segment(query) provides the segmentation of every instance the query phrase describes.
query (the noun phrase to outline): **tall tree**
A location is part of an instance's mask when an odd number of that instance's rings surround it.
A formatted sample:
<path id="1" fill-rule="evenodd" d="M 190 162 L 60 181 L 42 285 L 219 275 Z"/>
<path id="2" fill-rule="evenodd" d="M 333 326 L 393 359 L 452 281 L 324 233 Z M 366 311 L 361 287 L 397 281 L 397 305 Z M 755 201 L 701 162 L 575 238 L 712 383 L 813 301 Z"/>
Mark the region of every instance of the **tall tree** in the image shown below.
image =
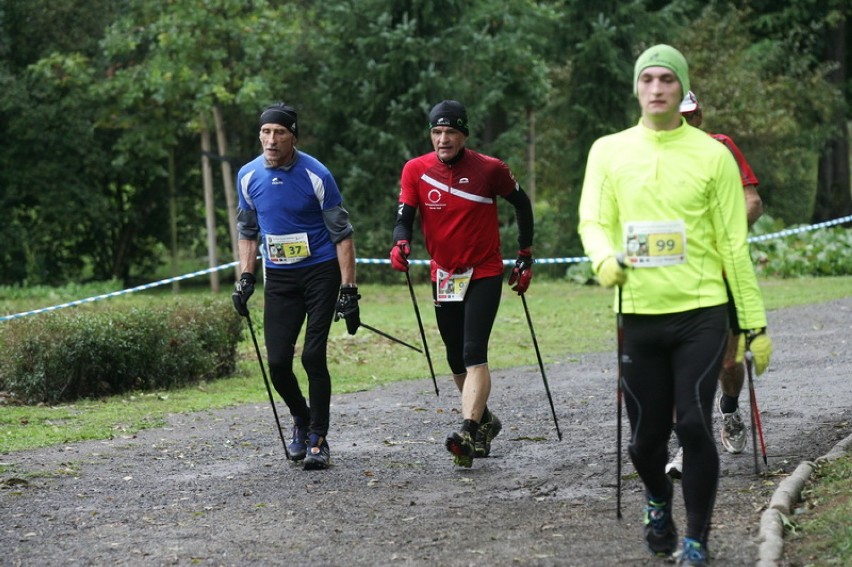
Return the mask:
<path id="1" fill-rule="evenodd" d="M 546 103 L 538 112 L 542 126 L 539 130 L 540 168 L 538 192 L 540 196 L 537 224 L 549 238 L 538 240 L 537 249 L 544 255 L 582 255 L 582 249 L 576 230 L 578 204 L 587 155 L 593 142 L 601 136 L 621 130 L 635 123 L 638 108 L 632 94 L 632 69 L 635 58 L 645 45 L 664 39 L 652 35 L 658 30 L 672 30 L 674 23 L 669 15 L 649 12 L 643 2 L 621 2 L 614 0 L 575 0 L 564 4 L 558 12 L 557 26 L 549 46 L 550 70 L 553 88 Z"/>
<path id="2" fill-rule="evenodd" d="M 366 0 L 358 2 L 331 2 L 316 23 L 316 50 L 323 55 L 317 59 L 316 84 L 309 99 L 302 99 L 294 92 L 292 98 L 304 111 L 311 144 L 332 169 L 352 210 L 361 254 L 384 256 L 387 252 L 397 196 L 399 174 L 405 161 L 430 149 L 427 128 L 428 110 L 442 99 L 458 99 L 466 105 L 472 124 L 470 146 L 500 156 L 515 169 L 523 169 L 527 110 L 540 105 L 546 91 L 546 73 L 540 58 L 530 46 L 532 35 L 525 30 L 537 17 L 536 4 L 522 1 L 444 2 Z"/>
<path id="3" fill-rule="evenodd" d="M 821 136 L 821 144 L 815 183 L 815 195 L 813 203 L 803 209 L 805 217 L 796 221 L 810 220 L 818 222 L 852 214 L 852 188 L 850 184 L 849 147 L 849 124 L 852 105 L 852 89 L 849 85 L 848 62 L 852 53 L 852 47 L 847 40 L 846 30 L 850 7 L 848 0 L 795 0 L 781 3 L 768 0 L 750 0 L 737 2 L 753 11 L 748 24 L 757 37 L 778 42 L 784 49 L 797 55 L 801 64 L 794 69 L 800 72 L 800 66 L 820 72 L 834 91 L 827 94 L 820 88 L 819 103 L 820 111 L 818 116 L 810 116 L 828 135 Z"/>
<path id="4" fill-rule="evenodd" d="M 84 62 L 95 53 L 103 25 L 121 8 L 120 3 L 98 0 L 88 3 L 77 0 L 34 1 L 30 2 L 0 1 L 0 84 L 4 93 L 0 100 L 0 135 L 6 142 L 0 145 L 0 205 L 8 221 L 0 228 L 0 236 L 5 243 L 0 252 L 0 283 L 60 283 L 89 276 L 89 255 L 96 253 L 108 236 L 103 218 L 109 209 L 108 196 L 93 190 L 107 174 L 106 148 L 91 127 L 92 112 L 99 104 L 86 93 L 86 86 L 94 77 Z M 56 62 L 60 53 L 75 50 L 82 55 L 68 60 L 75 73 L 67 73 Z M 48 63 L 38 66 L 39 59 Z"/>
<path id="5" fill-rule="evenodd" d="M 272 94 L 281 83 L 299 77 L 302 67 L 298 56 L 302 41 L 297 18 L 285 17 L 285 10 L 295 4 L 276 6 L 264 0 L 214 0 L 206 2 L 203 10 L 193 3 L 171 2 L 164 7 L 137 0 L 128 14 L 111 27 L 104 42 L 106 56 L 115 69 L 110 82 L 105 87 L 115 94 L 125 113 L 141 114 L 153 104 L 172 118 L 168 121 L 145 124 L 148 142 L 157 147 L 165 160 L 169 145 L 163 142 L 187 133 L 204 137 L 207 122 L 215 127 L 218 147 L 222 153 L 229 147 L 224 108 L 246 109 L 254 115 L 259 106 L 273 98 Z M 216 215 L 221 200 L 206 199 L 208 236 L 208 264 L 212 267 L 219 263 L 217 240 L 217 220 L 225 222 L 228 248 L 234 257 L 236 249 L 234 186 L 229 156 L 221 156 L 224 215 Z M 168 136 L 160 136 L 154 129 L 169 130 Z M 211 152 L 202 146 L 201 152 L 209 159 Z M 124 136 L 133 136 L 133 132 L 125 131 Z M 120 120 L 114 122 L 121 129 Z"/>
<path id="6" fill-rule="evenodd" d="M 837 15 L 828 22 L 826 49 L 826 60 L 832 63 L 833 67 L 828 74 L 828 79 L 836 88 L 838 92 L 846 95 L 838 98 L 831 120 L 836 126 L 836 130 L 830 139 L 826 141 L 820 160 L 817 192 L 812 222 L 820 222 L 846 216 L 852 215 L 852 187 L 850 183 L 849 137 L 850 105 L 852 98 L 852 89 L 846 89 L 849 82 L 848 65 L 850 48 L 847 35 L 849 8 L 845 3 Z"/>

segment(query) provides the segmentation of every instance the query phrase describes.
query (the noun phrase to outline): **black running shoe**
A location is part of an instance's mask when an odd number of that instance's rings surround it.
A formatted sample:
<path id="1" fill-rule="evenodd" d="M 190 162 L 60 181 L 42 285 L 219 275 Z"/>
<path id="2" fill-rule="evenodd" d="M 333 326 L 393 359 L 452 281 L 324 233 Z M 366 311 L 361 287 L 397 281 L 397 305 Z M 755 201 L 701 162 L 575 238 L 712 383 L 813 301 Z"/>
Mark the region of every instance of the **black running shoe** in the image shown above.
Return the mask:
<path id="1" fill-rule="evenodd" d="M 304 458 L 304 470 L 322 470 L 327 469 L 330 463 L 330 449 L 325 437 L 321 437 L 315 434 L 311 434 L 308 441 L 306 455 Z"/>
<path id="2" fill-rule="evenodd" d="M 475 438 L 474 449 L 475 449 L 474 456 L 477 458 L 489 457 L 491 446 L 491 441 L 501 432 L 502 424 L 500 421 L 492 412 L 488 411 L 488 414 L 483 416 L 483 420 L 479 427 Z"/>
<path id="3" fill-rule="evenodd" d="M 671 513 L 671 498 L 667 501 L 656 501 L 649 499 L 644 516 L 644 528 L 646 544 L 650 551 L 657 556 L 669 557 L 676 549 L 678 544 L 678 537 Z"/>
<path id="4" fill-rule="evenodd" d="M 448 451 L 454 455 L 454 463 L 458 466 L 469 468 L 472 466 L 475 451 L 474 447 L 474 443 L 469 432 L 465 431 L 455 432 L 449 435 L 446 440 L 445 445 Z"/>

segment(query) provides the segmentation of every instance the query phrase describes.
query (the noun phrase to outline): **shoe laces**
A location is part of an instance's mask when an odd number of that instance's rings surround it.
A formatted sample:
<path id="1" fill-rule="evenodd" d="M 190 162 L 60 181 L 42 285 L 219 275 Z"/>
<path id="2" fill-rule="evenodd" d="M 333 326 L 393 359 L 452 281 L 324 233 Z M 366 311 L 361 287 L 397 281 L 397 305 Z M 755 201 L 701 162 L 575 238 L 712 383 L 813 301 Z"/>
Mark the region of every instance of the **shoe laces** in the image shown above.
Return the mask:
<path id="1" fill-rule="evenodd" d="M 667 528 L 669 521 L 666 502 L 657 502 L 649 499 L 648 505 L 645 509 L 645 524 L 650 526 L 656 531 L 662 531 Z"/>
<path id="2" fill-rule="evenodd" d="M 474 439 L 478 442 L 486 440 L 491 428 L 491 422 L 480 424 Z"/>
<path id="3" fill-rule="evenodd" d="M 706 561 L 707 555 L 705 548 L 700 542 L 690 538 L 685 538 L 681 557 L 680 561 L 701 562 Z"/>
<path id="4" fill-rule="evenodd" d="M 726 430 L 732 430 L 737 432 L 743 428 L 744 424 L 742 419 L 738 411 L 728 414 L 723 414 L 723 423 Z"/>

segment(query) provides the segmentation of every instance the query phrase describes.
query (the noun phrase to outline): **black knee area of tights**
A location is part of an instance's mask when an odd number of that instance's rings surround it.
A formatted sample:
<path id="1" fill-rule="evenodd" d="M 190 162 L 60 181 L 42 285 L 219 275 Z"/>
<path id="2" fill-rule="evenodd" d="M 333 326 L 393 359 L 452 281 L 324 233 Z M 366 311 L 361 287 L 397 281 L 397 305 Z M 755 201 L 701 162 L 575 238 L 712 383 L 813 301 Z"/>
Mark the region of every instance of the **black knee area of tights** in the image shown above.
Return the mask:
<path id="1" fill-rule="evenodd" d="M 465 368 L 484 364 L 487 364 L 487 344 L 475 342 L 466 342 L 464 346 L 464 353 L 463 355 Z"/>
<path id="2" fill-rule="evenodd" d="M 660 458 L 665 459 L 664 455 L 667 450 L 667 446 L 659 444 L 655 445 L 649 442 L 635 441 L 628 445 L 628 453 L 634 462 L 638 460 L 642 461 L 648 459 Z"/>
<path id="3" fill-rule="evenodd" d="M 675 426 L 676 433 L 681 445 L 695 445 L 696 443 L 700 443 L 708 437 L 703 424 L 699 421 L 695 420 L 687 420 L 679 420 Z"/>
<path id="4" fill-rule="evenodd" d="M 465 366 L 463 357 L 450 357 L 448 354 L 447 361 L 452 373 L 455 375 L 466 374 L 467 371 Z"/>
<path id="5" fill-rule="evenodd" d="M 288 345 L 284 347 L 267 347 L 267 358 L 270 368 L 281 369 L 285 370 L 292 367 L 295 351 L 295 347 L 291 345 Z"/>
<path id="6" fill-rule="evenodd" d="M 301 356 L 301 362 L 307 374 L 311 376 L 317 373 L 325 373 L 327 370 L 327 357 L 326 353 L 319 349 L 305 349 Z"/>

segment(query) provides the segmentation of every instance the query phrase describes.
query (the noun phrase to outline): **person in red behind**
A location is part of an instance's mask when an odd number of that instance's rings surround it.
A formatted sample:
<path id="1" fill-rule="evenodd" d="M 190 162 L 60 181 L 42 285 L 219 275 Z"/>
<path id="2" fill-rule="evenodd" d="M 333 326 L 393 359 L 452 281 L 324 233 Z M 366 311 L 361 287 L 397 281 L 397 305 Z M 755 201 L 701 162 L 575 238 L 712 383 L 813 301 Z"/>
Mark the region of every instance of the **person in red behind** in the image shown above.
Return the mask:
<path id="1" fill-rule="evenodd" d="M 726 451 L 732 454 L 740 454 L 747 445 L 746 427 L 739 410 L 738 401 L 745 379 L 745 371 L 742 352 L 738 351 L 743 335 L 738 325 L 734 304 L 729 289 L 729 320 L 731 325 L 719 379 L 722 391 L 717 404 L 723 420 L 720 432 L 720 440 Z M 763 213 L 763 204 L 757 189 L 759 182 L 754 172 L 741 151 L 729 136 L 722 134 L 709 133 L 709 135 L 726 146 L 733 155 L 738 165 L 743 186 L 748 226 L 751 227 Z M 679 111 L 688 124 L 699 129 L 703 122 L 703 114 L 701 106 L 696 96 L 692 91 L 688 92 L 680 104 Z M 675 456 L 666 466 L 666 473 L 673 478 L 682 478 L 683 450 L 679 447 Z"/>
<path id="2" fill-rule="evenodd" d="M 393 231 L 393 247 L 390 253 L 391 266 L 407 273 L 415 214 L 419 210 L 425 246 L 431 258 L 431 276 L 436 319 L 455 384 L 461 393 L 463 422 L 460 431 L 451 433 L 444 444 L 458 466 L 471 467 L 474 459 L 490 455 L 491 442 L 500 432 L 502 424 L 487 406 L 491 385 L 487 353 L 489 339 L 500 301 L 504 267 L 500 244 L 497 197 L 502 197 L 514 207 L 517 221 L 519 252 L 508 282 L 518 294 L 526 293 L 532 277 L 532 249 L 534 225 L 531 202 L 506 165 L 500 160 L 465 148 L 470 128 L 465 107 L 459 101 L 445 100 L 432 107 L 429 117 L 430 135 L 434 151 L 408 161 L 402 171 L 398 211 Z"/>

